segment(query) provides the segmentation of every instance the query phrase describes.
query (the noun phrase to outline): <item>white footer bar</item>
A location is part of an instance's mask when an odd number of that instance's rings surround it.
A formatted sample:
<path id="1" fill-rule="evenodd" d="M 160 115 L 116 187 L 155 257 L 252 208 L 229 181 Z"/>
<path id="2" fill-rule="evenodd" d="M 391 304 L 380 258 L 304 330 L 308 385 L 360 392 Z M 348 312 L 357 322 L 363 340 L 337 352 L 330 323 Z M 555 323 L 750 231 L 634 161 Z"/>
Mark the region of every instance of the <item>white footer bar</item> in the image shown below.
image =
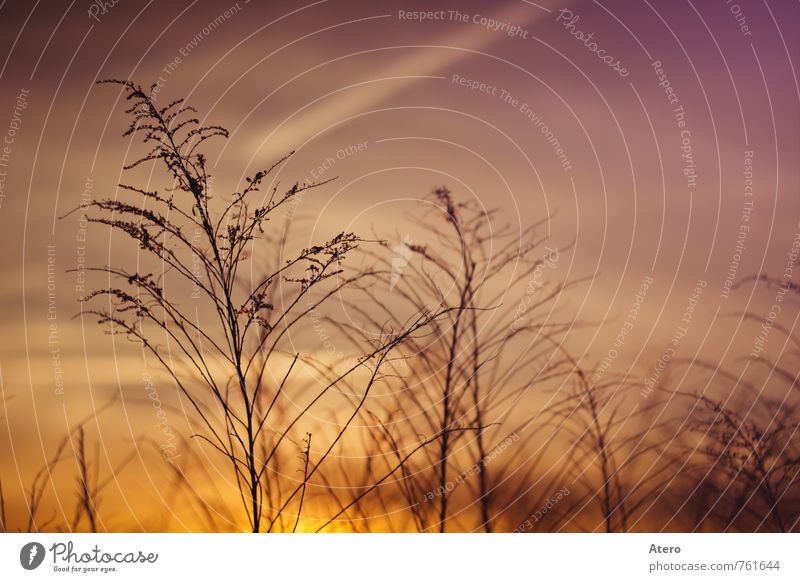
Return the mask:
<path id="1" fill-rule="evenodd" d="M 258 580 L 322 580 L 335 582 L 456 580 L 461 581 L 574 580 L 655 581 L 759 581 L 800 580 L 800 534 L 336 534 L 1 534 L 0 539 L 0 580 L 166 580 L 173 576 L 192 577 L 184 580 L 222 580 L 226 582 L 256 576 Z"/>

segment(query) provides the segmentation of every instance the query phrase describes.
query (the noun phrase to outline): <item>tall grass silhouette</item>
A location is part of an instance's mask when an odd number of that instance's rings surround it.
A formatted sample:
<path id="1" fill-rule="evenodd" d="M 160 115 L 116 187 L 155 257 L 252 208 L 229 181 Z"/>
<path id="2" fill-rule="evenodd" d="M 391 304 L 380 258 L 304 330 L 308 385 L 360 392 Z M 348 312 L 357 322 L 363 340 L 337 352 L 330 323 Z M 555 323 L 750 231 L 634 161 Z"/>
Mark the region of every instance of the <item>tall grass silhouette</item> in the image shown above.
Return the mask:
<path id="1" fill-rule="evenodd" d="M 180 99 L 159 107 L 149 91 L 126 79 L 100 82 L 121 90 L 128 103 L 126 136 L 146 148 L 124 167 L 134 183 L 120 183 L 118 196 L 91 200 L 80 209 L 92 225 L 123 237 L 139 249 L 137 263 L 92 266 L 94 290 L 82 299 L 81 316 L 94 318 L 108 333 L 132 340 L 180 393 L 179 404 L 163 404 L 174 415 L 187 414 L 188 431 L 174 434 L 185 452 L 182 463 L 163 462 L 164 500 L 173 508 L 187 511 L 196 530 L 271 532 L 320 531 L 674 531 L 800 531 L 800 451 L 798 428 L 800 340 L 794 330 L 770 323 L 784 345 L 775 361 L 761 353 L 748 359 L 747 374 L 693 360 L 678 387 L 665 374 L 661 385 L 642 400 L 636 375 L 597 374 L 567 349 L 569 333 L 581 326 L 565 298 L 583 280 L 564 280 L 559 261 L 572 247 L 550 247 L 545 217 L 524 229 L 506 224 L 501 212 L 464 201 L 444 186 L 434 188 L 420 213 L 408 218 L 423 235 L 418 242 L 405 235 L 398 244 L 342 231 L 328 240 L 297 246 L 291 239 L 304 193 L 323 187 L 328 181 L 280 184 L 290 152 L 221 195 L 208 166 L 216 141 L 229 138 L 224 127 L 202 124 L 196 111 Z M 112 466 L 103 468 L 97 443 L 85 419 L 69 430 L 24 488 L 25 519 L 10 524 L 7 480 L 0 480 L 0 531 L 104 531 L 117 529 L 105 499 L 108 485 L 127 468 L 136 451 L 133 447 Z M 313 333 L 338 346 L 348 345 L 348 357 L 321 358 L 314 344 L 297 339 Z M 764 286 L 781 291 L 784 311 L 799 308 L 795 284 L 761 276 Z M 158 190 L 138 185 L 137 169 L 159 170 L 166 186 Z M 139 449 L 162 453 L 156 440 L 142 436 Z M 163 516 L 154 529 L 176 529 L 172 514 Z M 60 506 L 70 502 L 70 511 L 49 512 L 48 495 Z M 710 390 L 708 374 L 732 396 Z M 54 477 L 70 460 L 74 464 L 64 479 Z M 756 313 L 744 313 L 744 320 L 763 321 Z M 114 400 L 91 415 L 97 421 Z M 198 300 L 187 305 L 188 288 Z"/>
<path id="2" fill-rule="evenodd" d="M 295 183 L 282 191 L 273 176 L 292 153 L 248 177 L 242 187 L 225 197 L 213 197 L 205 149 L 213 139 L 227 139 L 228 131 L 219 126 L 202 126 L 194 109 L 179 99 L 159 108 L 148 91 L 129 81 L 111 80 L 100 83 L 120 86 L 128 100 L 130 123 L 124 135 L 138 137 L 148 150 L 124 168 L 129 171 L 149 163 L 161 167 L 172 184 L 162 192 L 124 183 L 119 186 L 131 199 L 109 198 L 91 201 L 85 210 L 89 222 L 130 237 L 151 262 L 132 269 L 122 266 L 101 266 L 88 269 L 108 276 L 115 284 L 97 289 L 84 298 L 83 316 L 93 316 L 113 334 L 124 334 L 142 346 L 176 385 L 198 419 L 198 430 L 192 435 L 226 458 L 239 490 L 242 507 L 253 533 L 281 526 L 289 513 L 299 518 L 306 486 L 347 430 L 349 422 L 343 425 L 313 462 L 306 447 L 303 481 L 284 492 L 277 464 L 283 447 L 294 448 L 301 439 L 293 438 L 316 404 L 345 378 L 366 370 L 361 388 L 365 397 L 380 378 L 381 367 L 398 344 L 441 314 L 425 312 L 406 325 L 388 331 L 348 368 L 319 388 L 301 409 L 276 427 L 274 412 L 303 355 L 286 351 L 290 330 L 303 323 L 329 299 L 373 276 L 368 270 L 345 276 L 341 263 L 364 241 L 354 233 L 341 232 L 329 240 L 300 249 L 289 257 L 279 252 L 280 260 L 253 278 L 243 277 L 249 268 L 257 269 L 253 243 L 261 237 L 284 252 L 285 230 L 276 226 L 279 211 L 298 201 L 300 194 L 325 183 Z M 213 326 L 197 323 L 196 312 L 171 293 L 177 281 L 194 287 L 215 319 Z"/>

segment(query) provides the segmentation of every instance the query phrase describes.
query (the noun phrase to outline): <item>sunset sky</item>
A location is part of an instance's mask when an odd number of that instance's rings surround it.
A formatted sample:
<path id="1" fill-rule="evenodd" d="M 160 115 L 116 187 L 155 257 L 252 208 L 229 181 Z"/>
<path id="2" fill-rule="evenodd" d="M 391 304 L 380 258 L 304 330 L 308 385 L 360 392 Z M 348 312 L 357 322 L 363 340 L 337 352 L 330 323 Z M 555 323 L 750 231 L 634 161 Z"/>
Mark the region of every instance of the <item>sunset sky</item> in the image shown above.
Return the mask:
<path id="1" fill-rule="evenodd" d="M 569 248 L 547 275 L 558 280 L 586 280 L 559 298 L 559 309 L 579 324 L 564 343 L 587 368 L 602 363 L 647 281 L 635 322 L 609 364 L 609 374 L 650 376 L 679 328 L 687 328 L 664 375 L 684 390 L 678 360 L 729 362 L 734 375 L 754 346 L 760 324 L 741 317 L 745 309 L 767 318 L 776 293 L 748 276 L 782 277 L 800 227 L 799 7 L 795 1 L 677 2 L 606 0 L 555 3 L 551 0 L 358 2 L 342 0 L 308 2 L 206 1 L 0 1 L 0 234 L 2 246 L 0 474 L 11 514 L 25 515 L 21 492 L 67 430 L 116 395 L 121 400 L 90 425 L 104 457 L 101 473 L 117 465 L 140 435 L 158 436 L 147 400 L 147 374 L 152 374 L 176 431 L 188 436 L 175 390 L 144 363 L 142 349 L 122 338 L 111 338 L 90 319 L 76 318 L 85 289 L 72 269 L 84 265 L 131 263 L 138 260 L 136 245 L 93 225 L 86 231 L 78 213 L 61 218 L 88 198 L 114 197 L 124 166 L 145 151 L 139 142 L 120 136 L 127 127 L 124 97 L 117 86 L 94 84 L 102 78 L 130 79 L 146 87 L 155 83 L 158 104 L 185 97 L 206 123 L 228 127 L 231 137 L 209 159 L 216 193 L 231 192 L 255 171 L 296 150 L 277 176 L 283 183 L 337 179 L 302 199 L 302 245 L 345 230 L 385 237 L 391 246 L 421 237 L 414 218 L 432 187 L 447 185 L 457 197 L 502 211 L 499 221 L 520 230 L 549 216 L 542 229 L 551 247 Z M 136 456 L 106 495 L 116 510 L 106 528 L 155 528 L 169 500 L 159 494 L 164 463 L 149 450 Z M 790 330 L 797 329 L 799 313 L 786 308 L 774 322 Z M 767 341 L 765 353 L 777 360 L 786 346 L 777 333 Z M 164 184 L 164 175 L 145 170 L 135 172 L 137 183 Z M 51 497 L 47 512 L 72 512 Z M 167 527 L 191 530 L 190 517 Z M 305 349 L 325 353 L 313 340 Z"/>

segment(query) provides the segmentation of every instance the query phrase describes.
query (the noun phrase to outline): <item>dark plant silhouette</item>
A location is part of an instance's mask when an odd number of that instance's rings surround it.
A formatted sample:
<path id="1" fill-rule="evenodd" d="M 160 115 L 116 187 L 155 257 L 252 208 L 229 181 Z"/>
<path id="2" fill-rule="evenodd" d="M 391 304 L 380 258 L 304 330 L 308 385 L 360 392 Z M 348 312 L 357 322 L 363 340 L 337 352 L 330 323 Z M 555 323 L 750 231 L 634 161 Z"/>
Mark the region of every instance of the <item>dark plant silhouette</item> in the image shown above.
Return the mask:
<path id="1" fill-rule="evenodd" d="M 709 488 L 707 495 L 714 502 L 708 504 L 701 520 L 710 518 L 720 523 L 724 530 L 755 531 L 763 530 L 780 532 L 797 531 L 800 514 L 797 503 L 800 498 L 797 490 L 800 477 L 800 449 L 797 445 L 797 408 L 761 396 L 747 413 L 742 414 L 723 402 L 700 394 L 691 395 L 697 404 L 691 427 L 703 441 L 698 451 L 705 459 L 695 470 L 696 478 Z"/>
<path id="2" fill-rule="evenodd" d="M 800 456 L 798 411 L 800 374 L 797 365 L 800 358 L 800 337 L 791 329 L 752 311 L 737 314 L 742 320 L 755 322 L 759 325 L 757 335 L 768 330 L 767 338 L 783 344 L 777 358 L 773 359 L 762 350 L 752 350 L 739 373 L 722 369 L 718 365 L 701 362 L 695 366 L 712 373 L 730 387 L 727 397 L 721 398 L 706 391 L 680 394 L 693 400 L 693 412 L 690 427 L 701 443 L 698 450 L 704 461 L 693 469 L 709 501 L 696 519 L 699 527 L 707 519 L 715 520 L 723 530 L 797 532 L 800 525 Z M 734 284 L 733 289 L 741 287 L 747 282 L 762 283 L 767 290 L 774 291 L 775 303 L 780 303 L 783 313 L 800 307 L 798 286 L 789 278 L 779 279 L 763 275 L 744 279 Z"/>
<path id="3" fill-rule="evenodd" d="M 651 509 L 653 500 L 665 497 L 669 483 L 675 478 L 677 463 L 670 455 L 663 455 L 663 444 L 669 441 L 675 420 L 661 413 L 665 404 L 654 398 L 642 403 L 631 397 L 636 391 L 638 379 L 630 375 L 623 377 L 587 372 L 571 357 L 574 374 L 574 388 L 550 406 L 548 412 L 557 422 L 557 430 L 571 442 L 565 464 L 555 483 L 565 483 L 575 494 L 570 497 L 571 505 L 568 510 L 562 506 L 557 517 L 549 521 L 548 526 L 557 530 L 572 525 L 592 531 L 627 532 L 641 519 L 642 512 Z M 600 523 L 590 514 L 593 506 L 598 507 L 601 518 Z"/>
<path id="4" fill-rule="evenodd" d="M 286 231 L 270 222 L 302 193 L 323 183 L 295 183 L 281 191 L 276 175 L 286 157 L 247 178 L 245 184 L 226 198 L 213 196 L 205 149 L 211 139 L 229 137 L 224 127 L 201 124 L 193 108 L 180 99 L 158 108 L 148 92 L 130 81 L 101 81 L 121 86 L 128 101 L 131 122 L 124 136 L 138 136 L 150 150 L 124 167 L 127 171 L 152 162 L 165 170 L 173 185 L 162 192 L 120 183 L 120 188 L 134 198 L 129 201 L 111 198 L 91 201 L 85 209 L 89 221 L 130 237 L 152 262 L 152 272 L 140 263 L 134 271 L 121 266 L 100 266 L 88 270 L 105 274 L 112 283 L 85 296 L 83 315 L 94 315 L 115 334 L 124 334 L 142 345 L 174 382 L 195 413 L 201 428 L 193 435 L 223 455 L 232 469 L 251 531 L 261 531 L 266 517 L 268 531 L 280 524 L 291 503 L 299 502 L 297 520 L 307 484 L 350 424 L 345 424 L 312 466 L 307 455 L 304 481 L 284 496 L 276 472 L 282 446 L 300 447 L 294 432 L 303 419 L 335 385 L 358 370 L 369 370 L 363 389 L 365 397 L 380 378 L 379 369 L 392 350 L 439 314 L 418 314 L 409 325 L 384 329 L 383 335 L 348 368 L 317 389 L 316 394 L 279 428 L 272 424 L 274 410 L 303 357 L 287 348 L 290 330 L 303 323 L 331 297 L 373 275 L 365 270 L 345 277 L 341 263 L 364 240 L 343 231 L 327 241 L 288 254 L 285 245 Z M 246 280 L 244 265 L 255 269 L 256 240 L 263 239 L 277 248 L 278 261 L 263 274 Z M 215 319 L 214 325 L 198 323 L 196 312 L 170 290 L 180 283 L 193 287 Z"/>
<path id="5" fill-rule="evenodd" d="M 582 280 L 560 280 L 559 256 L 570 248 L 551 248 L 548 216 L 525 229 L 502 224 L 500 212 L 458 199 L 446 186 L 433 189 L 424 212 L 410 219 L 416 234 L 392 248 L 378 233 L 372 241 L 344 231 L 323 242 L 298 244 L 293 238 L 302 194 L 328 182 L 280 183 L 290 153 L 219 196 L 209 161 L 216 141 L 229 137 L 224 127 L 203 124 L 193 108 L 180 99 L 159 108 L 145 89 L 129 81 L 101 81 L 122 89 L 130 122 L 124 134 L 147 147 L 124 168 L 132 178 L 113 197 L 91 200 L 79 209 L 90 223 L 133 241 L 139 250 L 135 268 L 125 262 L 88 268 L 94 291 L 82 298 L 82 313 L 140 346 L 147 366 L 154 364 L 176 388 L 180 402 L 162 405 L 179 417 L 189 410 L 188 429 L 169 437 L 183 447 L 182 463 L 166 457 L 163 499 L 189 512 L 188 524 L 175 514 L 160 515 L 159 529 L 282 531 L 593 531 L 620 532 L 650 529 L 663 516 L 663 528 L 798 532 L 800 517 L 798 426 L 800 340 L 794 330 L 752 312 L 737 315 L 764 326 L 784 343 L 779 351 L 759 350 L 746 359 L 746 374 L 693 360 L 681 382 L 696 382 L 708 370 L 738 398 L 721 398 L 706 390 L 670 390 L 666 372 L 656 390 L 639 399 L 635 375 L 594 374 L 564 346 L 578 323 L 567 305 L 568 291 Z M 68 432 L 23 492 L 28 514 L 18 528 L 9 524 L 7 481 L 0 481 L 0 529 L 105 531 L 105 489 L 134 456 L 104 471 L 83 421 Z M 55 470 L 74 459 L 74 511 L 46 516 Z M 761 276 L 756 279 L 778 293 L 784 314 L 798 304 L 798 287 L 790 280 Z M 159 169 L 167 178 L 163 189 L 140 188 L 137 171 Z M 322 341 L 348 348 L 319 356 Z M 232 506 L 226 483 L 232 483 L 241 509 Z M 157 441 L 145 437 L 144 446 L 163 453 Z"/>
<path id="6" fill-rule="evenodd" d="M 100 469 L 101 458 L 97 447 L 93 453 L 89 449 L 85 428 L 89 420 L 98 418 L 116 403 L 116 398 L 111 400 L 77 423 L 57 443 L 52 453 L 32 477 L 29 486 L 24 492 L 25 522 L 12 527 L 7 516 L 5 495 L 0 479 L 0 531 L 40 532 L 45 531 L 79 531 L 83 529 L 93 532 L 104 530 L 98 511 L 102 492 L 115 480 L 134 457 L 135 451 L 127 454 L 102 477 Z M 56 480 L 56 472 L 70 460 L 74 460 L 76 476 L 75 509 L 72 519 L 68 518 L 63 509 L 67 502 L 66 498 L 60 499 L 61 484 Z M 47 493 L 54 493 L 59 499 L 60 506 L 45 518 L 41 514 L 46 505 Z"/>
<path id="7" fill-rule="evenodd" d="M 389 253 L 369 253 L 382 268 L 383 285 L 365 290 L 367 301 L 355 301 L 350 307 L 368 319 L 377 317 L 362 305 L 381 307 L 380 317 L 397 318 L 402 313 L 441 307 L 448 310 L 447 317 L 432 322 L 428 334 L 409 339 L 399 349 L 403 357 L 395 368 L 395 397 L 383 412 L 376 411 L 366 420 L 374 424 L 383 454 L 400 461 L 404 451 L 414 449 L 420 441 L 410 441 L 408 437 L 440 433 L 442 438 L 431 447 L 425 447 L 419 459 L 401 467 L 394 484 L 408 507 L 415 529 L 446 531 L 453 494 L 478 509 L 478 528 L 490 533 L 498 513 L 508 508 L 492 507 L 500 483 L 491 478 L 489 464 L 510 434 L 516 443 L 521 429 L 531 425 L 516 407 L 530 394 L 532 388 L 558 376 L 564 360 L 544 339 L 560 337 L 569 327 L 569 322 L 558 320 L 557 298 L 564 290 L 577 283 L 553 283 L 559 249 L 544 248 L 547 237 L 539 233 L 545 219 L 521 231 L 498 223 L 497 211 L 484 209 L 474 203 L 459 202 L 446 187 L 435 188 L 423 213 L 410 221 L 421 227 L 424 242 L 412 243 L 407 237 Z M 502 461 L 495 470 L 500 475 Z"/>

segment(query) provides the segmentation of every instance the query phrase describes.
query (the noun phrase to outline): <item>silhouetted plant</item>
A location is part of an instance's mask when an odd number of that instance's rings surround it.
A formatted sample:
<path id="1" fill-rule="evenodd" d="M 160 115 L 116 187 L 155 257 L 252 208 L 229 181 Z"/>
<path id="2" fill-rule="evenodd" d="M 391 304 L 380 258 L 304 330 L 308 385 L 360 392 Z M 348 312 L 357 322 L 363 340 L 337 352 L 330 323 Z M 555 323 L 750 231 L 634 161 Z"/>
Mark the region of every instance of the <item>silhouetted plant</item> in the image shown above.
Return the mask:
<path id="1" fill-rule="evenodd" d="M 696 517 L 697 527 L 702 527 L 706 519 L 718 523 L 712 529 L 747 531 L 769 530 L 782 532 L 797 531 L 800 526 L 800 422 L 798 418 L 800 375 L 797 365 L 800 358 L 800 337 L 791 329 L 752 311 L 737 314 L 744 320 L 754 321 L 779 337 L 784 344 L 774 360 L 762 350 L 752 350 L 738 374 L 720 367 L 719 363 L 694 363 L 694 367 L 711 372 L 718 385 L 721 379 L 731 388 L 724 399 L 703 391 L 677 393 L 692 400 L 692 413 L 688 426 L 697 439 L 690 452 L 701 454 L 702 461 L 693 466 L 693 477 L 703 490 L 707 500 Z M 751 281 L 764 284 L 768 290 L 777 290 L 775 296 L 784 314 L 800 307 L 800 288 L 789 278 L 778 279 L 763 275 L 744 279 L 733 285 L 734 290 Z M 761 370 L 767 374 L 759 380 L 753 375 Z"/>
<path id="2" fill-rule="evenodd" d="M 131 81 L 107 80 L 122 87 L 129 102 L 130 124 L 124 136 L 137 136 L 151 149 L 124 168 L 128 171 L 152 162 L 164 168 L 173 185 L 162 192 L 120 183 L 120 188 L 135 200 L 108 199 L 94 200 L 84 207 L 88 221 L 129 236 L 155 264 L 156 274 L 140 264 L 134 270 L 112 265 L 91 268 L 117 282 L 86 295 L 84 314 L 94 315 L 115 334 L 124 334 L 142 345 L 172 379 L 197 416 L 203 429 L 194 435 L 223 455 L 232 469 L 251 531 L 260 532 L 266 516 L 269 530 L 281 522 L 297 494 L 301 506 L 306 486 L 349 425 L 342 428 L 316 463 L 310 465 L 307 454 L 304 481 L 284 497 L 274 475 L 281 445 L 298 446 L 289 433 L 337 383 L 357 370 L 369 370 L 363 389 L 366 395 L 379 377 L 378 370 L 390 351 L 438 314 L 421 314 L 407 326 L 389 330 L 340 375 L 318 389 L 317 394 L 279 429 L 271 424 L 272 413 L 301 356 L 283 349 L 290 330 L 303 322 L 328 299 L 371 274 L 365 270 L 345 277 L 341 263 L 363 240 L 351 233 L 341 232 L 326 242 L 303 248 L 253 280 L 243 278 L 243 265 L 253 267 L 254 241 L 267 235 L 268 223 L 303 192 L 325 183 L 295 183 L 281 191 L 274 175 L 291 153 L 267 168 L 256 172 L 226 199 L 213 197 L 205 148 L 210 139 L 229 137 L 221 126 L 201 125 L 194 108 L 179 99 L 159 108 L 148 93 Z M 166 280 L 171 277 L 194 287 L 216 319 L 214 325 L 199 325 L 194 307 L 190 309 L 167 289 Z M 284 233 L 279 227 L 272 227 L 272 240 L 282 258 Z"/>
<path id="3" fill-rule="evenodd" d="M 393 255 L 370 253 L 383 268 L 382 278 L 389 295 L 383 297 L 378 286 L 365 290 L 369 300 L 353 302 L 350 307 L 368 319 L 375 316 L 364 305 L 381 307 L 381 317 L 398 317 L 398 313 L 442 307 L 448 310 L 447 317 L 432 322 L 427 334 L 406 341 L 399 350 L 403 357 L 395 369 L 396 397 L 380 416 L 377 412 L 370 419 L 385 447 L 384 454 L 400 461 L 404 452 L 418 445 L 409 437 L 440 433 L 442 438 L 431 447 L 425 447 L 419 460 L 402 469 L 396 482 L 417 530 L 446 530 L 452 494 L 472 491 L 469 503 L 478 509 L 479 528 L 491 532 L 497 513 L 506 507 L 492 507 L 500 482 L 491 478 L 488 461 L 498 445 L 529 423 L 518 407 L 536 384 L 544 384 L 559 375 L 563 359 L 545 339 L 559 337 L 570 327 L 569 321 L 557 321 L 556 298 L 574 283 L 553 282 L 560 249 L 544 248 L 547 237 L 539 233 L 546 219 L 521 230 L 499 223 L 498 211 L 485 209 L 472 202 L 459 202 L 445 186 L 434 189 L 423 213 L 410 219 L 422 229 L 423 243 L 412 243 L 407 236 L 393 251 Z M 469 441 L 454 449 L 462 437 Z M 460 482 L 457 493 L 453 482 Z M 495 470 L 500 475 L 502 462 Z"/>
<path id="4" fill-rule="evenodd" d="M 96 532 L 101 529 L 98 508 L 100 495 L 106 487 L 118 477 L 120 473 L 134 457 L 135 452 L 128 453 L 115 467 L 111 467 L 106 476 L 101 479 L 99 450 L 95 449 L 94 455 L 89 452 L 85 428 L 90 419 L 96 419 L 115 404 L 116 398 L 111 400 L 74 425 L 57 443 L 52 453 L 32 477 L 28 488 L 24 490 L 24 522 L 16 526 L 10 523 L 6 511 L 5 493 L 0 481 L 0 531 L 42 532 L 47 531 L 79 531 L 85 519 L 87 531 Z M 71 520 L 62 509 L 68 504 L 67 499 L 60 496 L 61 486 L 55 475 L 70 459 L 74 460 L 76 472 L 75 511 Z M 59 507 L 44 519 L 41 514 L 45 507 L 49 491 L 56 495 Z"/>
<path id="5" fill-rule="evenodd" d="M 593 505 L 600 509 L 601 522 L 588 528 L 591 532 L 601 528 L 607 532 L 627 532 L 641 519 L 642 511 L 651 509 L 653 500 L 663 496 L 669 483 L 675 478 L 676 461 L 672 456 L 663 454 L 664 443 L 669 441 L 674 419 L 658 414 L 664 404 L 653 398 L 642 404 L 629 397 L 635 393 L 637 379 L 633 376 L 619 377 L 609 374 L 600 375 L 586 372 L 572 357 L 574 388 L 550 406 L 548 412 L 557 422 L 557 430 L 571 443 L 565 454 L 566 462 L 554 485 L 565 483 L 575 494 L 570 496 L 571 507 L 549 523 L 551 529 L 558 530 L 572 523 L 580 529 L 594 521 L 590 510 Z"/>
<path id="6" fill-rule="evenodd" d="M 703 477 L 715 484 L 716 501 L 706 512 L 723 522 L 724 529 L 735 528 L 747 532 L 750 528 L 741 526 L 745 523 L 755 523 L 755 531 L 760 530 L 767 522 L 769 530 L 782 532 L 796 531 L 800 514 L 797 504 L 800 475 L 800 449 L 797 442 L 798 425 L 796 408 L 779 401 L 770 401 L 762 396 L 745 416 L 727 406 L 723 402 L 696 394 L 698 406 L 692 428 L 703 438 L 699 450 L 707 459 L 699 469 L 705 469 Z M 726 507 L 728 515 L 719 514 Z"/>

